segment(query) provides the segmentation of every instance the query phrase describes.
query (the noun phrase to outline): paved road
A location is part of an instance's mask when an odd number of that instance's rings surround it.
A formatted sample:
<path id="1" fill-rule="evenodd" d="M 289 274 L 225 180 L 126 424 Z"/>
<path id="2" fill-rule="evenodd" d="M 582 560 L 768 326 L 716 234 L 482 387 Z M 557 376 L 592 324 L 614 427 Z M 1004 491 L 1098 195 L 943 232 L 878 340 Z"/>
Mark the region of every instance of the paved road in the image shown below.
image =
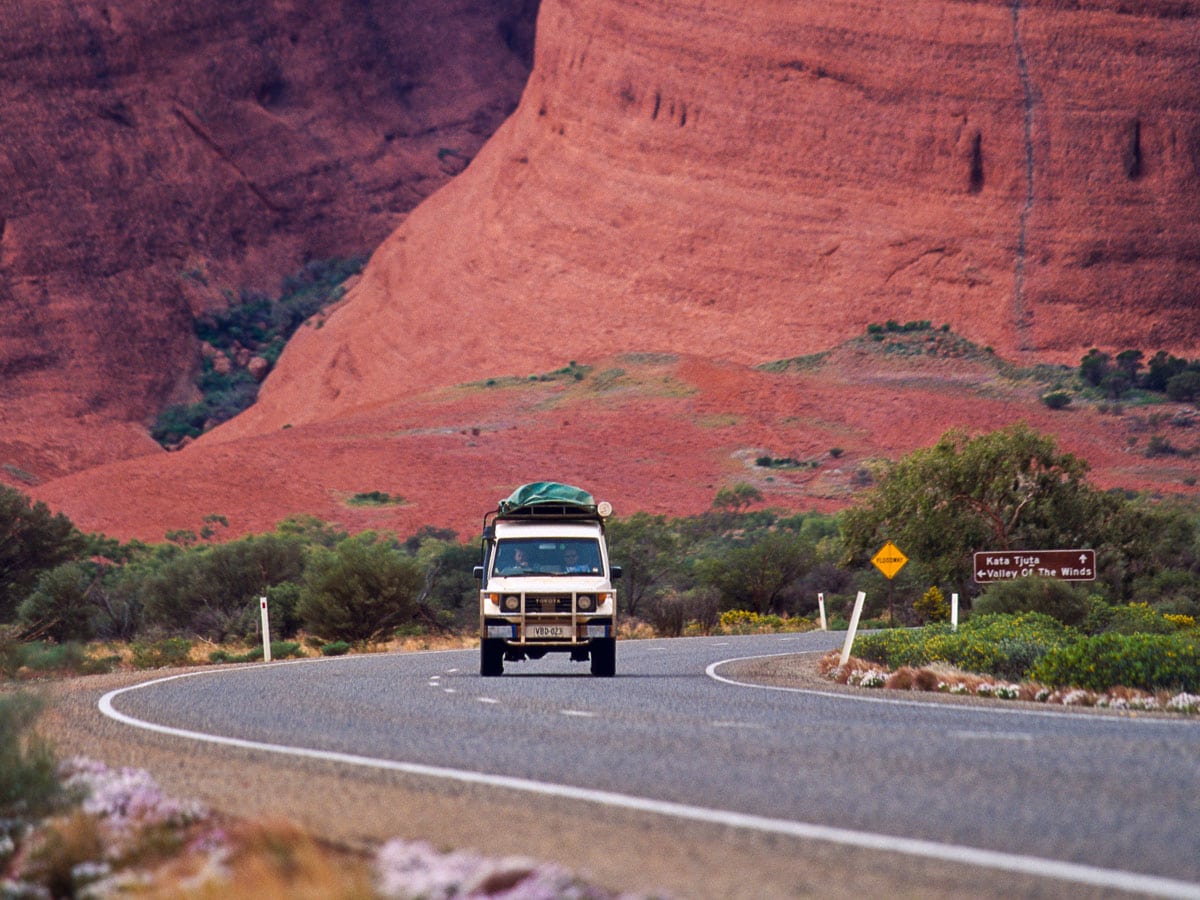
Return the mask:
<path id="1" fill-rule="evenodd" d="M 1149 894 L 1200 897 L 1200 721 L 1124 718 L 894 702 L 872 692 L 869 700 L 735 685 L 718 679 L 722 660 L 836 647 L 842 635 L 814 634 L 622 642 L 616 679 L 596 679 L 561 655 L 511 665 L 503 678 L 481 679 L 475 651 L 366 656 L 203 672 L 118 693 L 106 702 L 116 713 L 160 726 L 347 757 L 441 777 L 498 776 L 511 788 L 561 790 L 590 802 L 648 808 L 730 824 L 919 854 L 945 846 L 948 858 L 1079 881 L 1094 872 L 1097 884 Z"/>

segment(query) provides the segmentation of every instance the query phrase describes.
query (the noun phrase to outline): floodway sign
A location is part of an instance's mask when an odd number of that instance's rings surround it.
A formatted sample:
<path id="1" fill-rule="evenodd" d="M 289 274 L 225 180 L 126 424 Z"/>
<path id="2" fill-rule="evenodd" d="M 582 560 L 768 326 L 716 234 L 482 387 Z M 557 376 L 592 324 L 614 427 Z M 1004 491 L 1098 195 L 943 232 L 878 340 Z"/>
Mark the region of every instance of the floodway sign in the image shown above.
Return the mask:
<path id="1" fill-rule="evenodd" d="M 1037 576 L 1068 581 L 1094 581 L 1096 577 L 1095 549 L 1078 549 L 1077 550 L 985 551 L 974 553 L 974 580 L 978 583 L 990 583 L 1030 576 Z"/>
<path id="2" fill-rule="evenodd" d="M 889 580 L 893 578 L 907 562 L 908 559 L 899 548 L 889 540 L 876 554 L 871 561 Z"/>

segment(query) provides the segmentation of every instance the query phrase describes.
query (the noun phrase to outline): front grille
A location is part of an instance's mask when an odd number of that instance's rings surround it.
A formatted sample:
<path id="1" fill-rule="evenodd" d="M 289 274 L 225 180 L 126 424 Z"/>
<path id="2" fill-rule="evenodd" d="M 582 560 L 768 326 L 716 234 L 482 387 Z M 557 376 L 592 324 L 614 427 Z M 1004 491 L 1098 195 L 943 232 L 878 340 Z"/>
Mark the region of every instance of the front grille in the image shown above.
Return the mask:
<path id="1" fill-rule="evenodd" d="M 533 597 L 526 595 L 526 613 L 537 614 L 571 613 L 571 596 L 557 597 Z"/>

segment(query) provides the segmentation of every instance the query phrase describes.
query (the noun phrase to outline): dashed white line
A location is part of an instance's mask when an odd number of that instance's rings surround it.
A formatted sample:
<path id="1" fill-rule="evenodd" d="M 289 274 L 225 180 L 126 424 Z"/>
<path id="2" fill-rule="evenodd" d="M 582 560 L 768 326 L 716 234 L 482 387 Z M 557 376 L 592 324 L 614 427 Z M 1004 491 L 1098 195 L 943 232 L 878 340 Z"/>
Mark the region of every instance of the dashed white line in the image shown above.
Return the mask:
<path id="1" fill-rule="evenodd" d="M 498 704 L 501 702 L 498 699 L 489 697 L 476 697 L 477 701 L 482 703 L 489 704 Z"/>
<path id="2" fill-rule="evenodd" d="M 961 731 L 949 731 L 950 737 L 968 740 L 976 739 L 1002 741 L 1020 741 L 1029 742 L 1034 740 L 1034 736 L 1030 733 L 1018 732 Z"/>
<path id="3" fill-rule="evenodd" d="M 589 711 L 568 709 L 560 710 L 560 714 L 567 716 L 581 717 L 586 718 L 591 718 L 596 716 L 596 713 Z"/>

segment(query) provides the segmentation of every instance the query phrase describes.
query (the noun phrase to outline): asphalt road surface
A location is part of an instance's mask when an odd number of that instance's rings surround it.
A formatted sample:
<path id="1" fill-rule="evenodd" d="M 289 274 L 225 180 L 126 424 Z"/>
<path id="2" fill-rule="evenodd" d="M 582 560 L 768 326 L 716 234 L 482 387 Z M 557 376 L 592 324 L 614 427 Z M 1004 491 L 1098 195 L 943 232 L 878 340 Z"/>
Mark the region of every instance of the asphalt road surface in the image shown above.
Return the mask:
<path id="1" fill-rule="evenodd" d="M 745 685 L 729 679 L 730 660 L 839 647 L 843 634 L 807 634 L 621 642 L 615 679 L 597 679 L 562 655 L 507 665 L 502 678 L 479 678 L 477 651 L 456 651 L 350 657 L 201 671 L 111 692 L 100 701 L 101 711 L 125 724 L 191 739 L 459 783 L 580 803 L 600 821 L 617 809 L 734 829 L 977 867 L 983 875 L 1017 872 L 1039 884 L 1146 895 L 1200 897 L 1200 722 L 1194 717 L 1122 717 L 919 702 L 920 695 L 867 692 L 857 695 Z"/>

